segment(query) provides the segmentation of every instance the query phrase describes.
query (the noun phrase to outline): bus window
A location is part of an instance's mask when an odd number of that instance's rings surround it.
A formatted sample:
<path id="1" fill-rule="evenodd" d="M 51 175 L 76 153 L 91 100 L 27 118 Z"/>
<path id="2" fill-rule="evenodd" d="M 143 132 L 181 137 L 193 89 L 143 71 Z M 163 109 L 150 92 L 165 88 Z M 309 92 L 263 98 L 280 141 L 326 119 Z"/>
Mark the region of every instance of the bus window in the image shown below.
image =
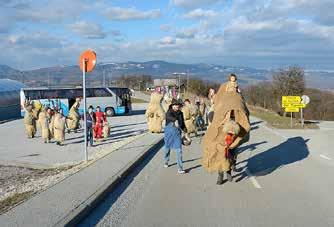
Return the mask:
<path id="1" fill-rule="evenodd" d="M 102 88 L 96 88 L 98 89 L 94 89 L 94 97 L 112 97 L 112 94 L 107 91 L 106 89 Z"/>

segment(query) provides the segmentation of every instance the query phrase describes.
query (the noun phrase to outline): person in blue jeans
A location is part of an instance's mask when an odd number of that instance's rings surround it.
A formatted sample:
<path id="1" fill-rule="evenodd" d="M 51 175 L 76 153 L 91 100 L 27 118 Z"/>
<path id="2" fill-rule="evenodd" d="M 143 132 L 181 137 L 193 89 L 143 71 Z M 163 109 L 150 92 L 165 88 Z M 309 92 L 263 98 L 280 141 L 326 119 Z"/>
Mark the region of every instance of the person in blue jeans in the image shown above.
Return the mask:
<path id="1" fill-rule="evenodd" d="M 171 149 L 175 150 L 177 157 L 178 173 L 183 174 L 186 172 L 183 170 L 182 151 L 182 131 L 187 132 L 187 130 L 184 122 L 183 115 L 180 109 L 181 105 L 181 104 L 174 100 L 170 106 L 166 114 L 166 125 L 164 131 L 164 167 L 167 168 L 169 167 L 168 163 L 170 158 L 170 151 Z"/>
<path id="2" fill-rule="evenodd" d="M 96 122 L 96 118 L 95 114 L 93 110 L 94 109 L 93 106 L 90 105 L 86 114 L 87 124 L 87 143 L 89 142 L 89 143 L 92 148 L 93 144 L 93 128 Z M 88 144 L 86 144 L 87 145 L 88 147 Z"/>

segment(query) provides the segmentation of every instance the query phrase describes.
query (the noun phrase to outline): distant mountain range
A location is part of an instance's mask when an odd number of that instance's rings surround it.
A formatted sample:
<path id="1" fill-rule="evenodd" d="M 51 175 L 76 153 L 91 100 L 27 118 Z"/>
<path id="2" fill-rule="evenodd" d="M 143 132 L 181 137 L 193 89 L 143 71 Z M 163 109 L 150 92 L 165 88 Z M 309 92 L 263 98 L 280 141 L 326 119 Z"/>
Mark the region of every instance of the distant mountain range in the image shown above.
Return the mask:
<path id="1" fill-rule="evenodd" d="M 121 63 L 109 62 L 99 63 L 93 72 L 87 75 L 88 83 L 92 85 L 98 85 L 103 83 L 104 78 L 107 83 L 123 75 L 150 75 L 154 78 L 175 78 L 177 73 L 184 77 L 188 73 L 191 78 L 199 78 L 204 80 L 220 82 L 226 81 L 227 76 L 231 73 L 237 74 L 239 82 L 244 86 L 262 81 L 271 80 L 275 70 L 266 70 L 247 67 L 237 67 L 225 66 L 214 64 L 180 64 L 161 61 L 150 61 L 146 62 L 127 62 Z M 58 66 L 25 71 L 20 71 L 5 65 L 0 65 L 0 78 L 7 78 L 21 81 L 30 86 L 34 86 L 77 85 L 81 84 L 82 76 L 78 66 Z M 334 89 L 334 72 L 320 71 L 306 71 L 306 81 L 308 87 L 315 87 L 323 89 Z"/>

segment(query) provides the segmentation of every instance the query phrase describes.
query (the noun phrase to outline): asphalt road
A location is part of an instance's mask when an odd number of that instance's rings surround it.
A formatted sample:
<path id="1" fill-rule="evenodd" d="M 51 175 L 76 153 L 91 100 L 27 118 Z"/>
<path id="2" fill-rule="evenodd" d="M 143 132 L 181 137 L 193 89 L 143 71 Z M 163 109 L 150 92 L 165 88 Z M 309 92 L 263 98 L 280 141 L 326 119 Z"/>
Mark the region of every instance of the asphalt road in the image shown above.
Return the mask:
<path id="1" fill-rule="evenodd" d="M 27 139 L 25 133 L 23 119 L 19 119 L 0 124 L 0 164 L 7 164 L 24 166 L 26 165 L 43 168 L 58 165 L 77 163 L 83 160 L 84 156 L 83 151 L 83 144 L 84 138 L 82 129 L 77 133 L 65 133 L 65 139 L 64 146 L 61 147 L 56 145 L 53 140 L 51 144 L 44 144 L 40 134 L 41 133 L 39 129 L 37 131 L 36 138 L 32 139 Z M 113 149 L 115 142 L 120 142 L 130 138 L 130 137 L 141 134 L 147 131 L 147 126 L 144 113 L 147 105 L 147 103 L 142 103 L 140 104 L 133 104 L 133 110 L 132 114 L 112 117 L 108 119 L 111 129 L 110 137 L 105 141 L 95 143 L 95 147 L 89 147 L 88 152 L 90 157 L 97 153 L 106 149 Z"/>
<path id="2" fill-rule="evenodd" d="M 172 166 L 167 169 L 163 168 L 162 151 L 153 154 L 135 171 L 106 198 L 105 202 L 98 207 L 82 222 L 81 226 L 217 226 L 334 226 L 334 198 L 333 194 L 334 184 L 334 158 L 333 141 L 326 141 L 326 136 L 322 141 L 313 134 L 325 133 L 319 129 L 310 136 L 306 135 L 299 136 L 291 132 L 278 131 L 267 128 L 262 122 L 253 119 L 252 127 L 251 140 L 239 148 L 238 166 L 238 172 L 233 173 L 234 179 L 233 183 L 226 182 L 220 186 L 216 185 L 217 174 L 209 174 L 204 171 L 200 163 L 201 154 L 200 143 L 200 138 L 194 139 L 192 146 L 184 148 L 184 165 L 188 172 L 185 176 L 177 174 L 177 168 L 175 164 L 175 153 L 172 153 Z M 326 129 L 326 135 L 334 135 L 334 130 Z M 321 157 L 322 153 L 326 153 L 326 158 Z M 316 143 L 322 144 L 317 149 Z M 307 148 L 311 144 L 312 149 Z"/>

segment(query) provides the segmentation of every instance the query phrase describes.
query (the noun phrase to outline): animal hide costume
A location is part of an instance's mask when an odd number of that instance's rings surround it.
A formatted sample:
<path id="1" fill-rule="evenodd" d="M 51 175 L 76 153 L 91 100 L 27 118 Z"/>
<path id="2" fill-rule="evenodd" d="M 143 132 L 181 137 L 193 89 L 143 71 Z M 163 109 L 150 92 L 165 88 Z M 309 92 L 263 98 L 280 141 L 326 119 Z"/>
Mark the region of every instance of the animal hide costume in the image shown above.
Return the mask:
<path id="1" fill-rule="evenodd" d="M 165 113 L 161 105 L 161 101 L 163 97 L 161 94 L 157 93 L 152 93 L 151 95 L 151 99 L 145 114 L 147 119 L 148 127 L 149 131 L 153 133 L 158 133 L 162 132 L 162 124 L 165 118 Z"/>
<path id="2" fill-rule="evenodd" d="M 231 161 L 229 155 L 229 150 L 235 148 L 241 144 L 244 137 L 247 136 L 250 130 L 249 113 L 248 109 L 241 95 L 235 91 L 226 91 L 227 82 L 220 87 L 220 89 L 214 97 L 214 115 L 213 120 L 204 137 L 202 142 L 203 154 L 202 163 L 204 168 L 209 172 L 220 172 L 229 171 L 231 168 Z"/>

